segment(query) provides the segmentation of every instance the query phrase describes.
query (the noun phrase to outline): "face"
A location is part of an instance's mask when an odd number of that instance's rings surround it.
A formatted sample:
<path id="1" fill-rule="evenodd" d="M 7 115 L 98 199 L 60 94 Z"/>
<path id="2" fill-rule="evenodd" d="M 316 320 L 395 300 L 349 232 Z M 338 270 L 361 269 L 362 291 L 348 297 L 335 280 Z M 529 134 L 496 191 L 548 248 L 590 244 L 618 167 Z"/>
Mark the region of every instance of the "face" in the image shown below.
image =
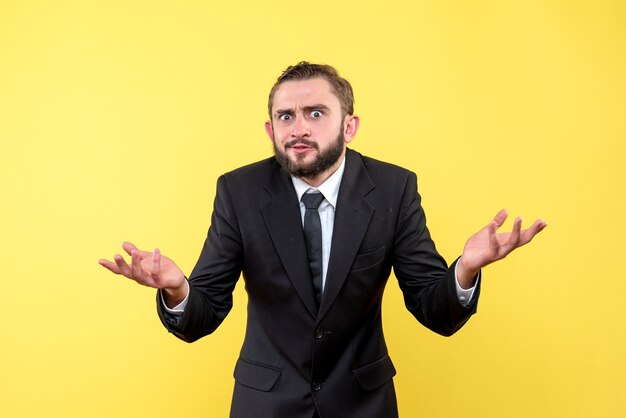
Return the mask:
<path id="1" fill-rule="evenodd" d="M 289 81 L 282 84 L 274 94 L 272 109 L 272 120 L 265 123 L 266 131 L 273 143 L 277 160 L 291 174 L 302 178 L 314 186 L 318 185 L 333 173 L 341 163 L 345 150 L 345 144 L 351 142 L 358 128 L 358 117 L 354 115 L 343 116 L 338 98 L 333 94 L 329 82 L 322 78 L 305 80 Z"/>

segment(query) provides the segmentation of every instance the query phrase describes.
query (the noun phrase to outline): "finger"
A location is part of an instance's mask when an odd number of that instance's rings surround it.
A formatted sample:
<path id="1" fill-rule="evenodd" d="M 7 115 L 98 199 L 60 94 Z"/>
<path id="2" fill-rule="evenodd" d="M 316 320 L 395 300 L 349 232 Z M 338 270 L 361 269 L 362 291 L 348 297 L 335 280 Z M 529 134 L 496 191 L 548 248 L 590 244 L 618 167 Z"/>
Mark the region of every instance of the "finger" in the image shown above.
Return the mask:
<path id="1" fill-rule="evenodd" d="M 498 227 L 498 225 L 495 219 L 487 226 L 488 232 L 488 239 L 489 247 L 490 245 L 492 251 L 497 251 L 498 243 L 496 232 Z"/>
<path id="2" fill-rule="evenodd" d="M 507 218 L 508 217 L 508 213 L 506 209 L 501 209 L 496 215 L 493 220 L 496 224 L 496 228 L 497 228 L 501 227 Z"/>
<path id="3" fill-rule="evenodd" d="M 539 219 L 539 228 L 537 230 L 537 234 L 544 230 L 545 227 L 548 226 L 548 223 L 542 219 Z"/>
<path id="4" fill-rule="evenodd" d="M 142 259 L 152 254 L 146 251 L 143 251 L 139 249 L 133 244 L 127 241 L 126 241 L 122 243 L 123 250 L 124 249 L 127 253 L 128 255 L 132 255 L 133 250 L 137 251 L 140 256 L 141 260 Z"/>
<path id="5" fill-rule="evenodd" d="M 521 233 L 522 217 L 517 217 L 514 222 L 513 228 L 510 234 L 508 243 L 507 248 L 508 251 L 512 251 L 514 249 L 519 245 Z"/>
<path id="6" fill-rule="evenodd" d="M 155 248 L 153 255 L 153 259 L 152 272 L 151 274 L 153 279 L 158 279 L 160 272 L 160 268 L 161 254 L 159 249 Z"/>
<path id="7" fill-rule="evenodd" d="M 114 255 L 114 260 L 121 274 L 129 278 L 133 278 L 131 273 L 131 269 L 122 256 L 118 254 Z"/>
<path id="8" fill-rule="evenodd" d="M 127 241 L 124 241 L 122 244 L 122 248 L 125 250 L 128 255 L 132 255 L 132 250 L 136 249 L 136 247 L 131 243 Z"/>
<path id="9" fill-rule="evenodd" d="M 112 272 L 116 274 L 121 274 L 120 270 L 119 269 L 116 264 L 108 260 L 103 259 L 99 259 L 98 263 Z"/>
<path id="10" fill-rule="evenodd" d="M 143 279 L 145 275 L 145 273 L 141 265 L 141 260 L 139 252 L 135 249 L 136 250 L 132 250 L 131 254 L 132 260 L 132 266 L 131 270 L 132 272 L 133 278 L 138 279 Z"/>
<path id="11" fill-rule="evenodd" d="M 526 244 L 532 240 L 534 236 L 543 230 L 547 225 L 546 221 L 540 220 L 536 220 L 531 227 L 526 230 L 522 231 L 521 242 L 520 246 Z"/>

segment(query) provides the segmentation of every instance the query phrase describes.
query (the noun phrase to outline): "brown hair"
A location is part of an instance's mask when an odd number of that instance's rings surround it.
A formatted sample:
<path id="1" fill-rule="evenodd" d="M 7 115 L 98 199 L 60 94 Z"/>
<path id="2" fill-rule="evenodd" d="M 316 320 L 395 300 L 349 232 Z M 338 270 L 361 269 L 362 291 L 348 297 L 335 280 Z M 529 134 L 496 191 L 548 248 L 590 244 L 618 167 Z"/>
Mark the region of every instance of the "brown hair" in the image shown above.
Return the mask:
<path id="1" fill-rule="evenodd" d="M 272 115 L 272 109 L 274 94 L 283 82 L 297 80 L 306 80 L 316 78 L 325 78 L 330 84 L 331 90 L 339 100 L 342 108 L 343 116 L 354 114 L 354 99 L 352 87 L 348 81 L 340 76 L 335 68 L 329 65 L 319 64 L 313 64 L 306 61 L 302 61 L 293 66 L 289 66 L 278 78 L 270 92 L 268 102 L 268 111 L 271 119 Z"/>

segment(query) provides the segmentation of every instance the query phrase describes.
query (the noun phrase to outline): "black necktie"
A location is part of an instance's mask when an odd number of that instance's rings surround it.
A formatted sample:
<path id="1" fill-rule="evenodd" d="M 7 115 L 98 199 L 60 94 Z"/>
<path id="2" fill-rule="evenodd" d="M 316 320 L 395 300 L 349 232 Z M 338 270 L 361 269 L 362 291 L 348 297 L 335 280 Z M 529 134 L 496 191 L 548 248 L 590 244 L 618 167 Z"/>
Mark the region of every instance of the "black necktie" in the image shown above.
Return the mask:
<path id="1" fill-rule="evenodd" d="M 322 295 L 322 278 L 323 272 L 322 249 L 322 234 L 321 225 L 318 208 L 324 198 L 323 194 L 319 192 L 313 193 L 305 193 L 301 199 L 305 206 L 304 228 L 305 240 L 306 246 L 316 299 L 319 307 Z"/>

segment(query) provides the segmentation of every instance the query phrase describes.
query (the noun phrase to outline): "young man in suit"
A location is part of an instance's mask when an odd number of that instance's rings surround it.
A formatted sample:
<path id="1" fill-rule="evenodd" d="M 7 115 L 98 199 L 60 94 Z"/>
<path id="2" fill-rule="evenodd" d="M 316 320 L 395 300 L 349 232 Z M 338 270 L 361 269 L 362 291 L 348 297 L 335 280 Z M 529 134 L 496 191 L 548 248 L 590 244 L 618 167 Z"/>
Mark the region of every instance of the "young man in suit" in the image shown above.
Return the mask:
<path id="1" fill-rule="evenodd" d="M 437 252 L 429 234 L 417 191 L 416 176 L 408 170 L 363 156 L 347 148 L 359 129 L 359 118 L 354 114 L 352 86 L 331 67 L 303 62 L 289 68 L 281 75 L 269 94 L 269 118 L 264 127 L 274 146 L 275 156 L 225 174 L 219 178 L 211 226 L 197 264 L 188 280 L 174 262 L 158 252 L 143 251 L 126 242 L 123 247 L 133 260 L 129 266 L 120 255 L 99 262 L 113 272 L 158 289 L 157 301 L 159 317 L 170 332 L 189 343 L 214 331 L 232 307 L 232 292 L 242 272 L 249 298 L 246 336 L 235 370 L 235 386 L 231 410 L 231 417 L 296 418 L 369 418 L 394 417 L 398 415 L 392 377 L 396 372 L 386 350 L 381 321 L 381 305 L 384 288 L 393 267 L 408 309 L 423 325 L 444 336 L 455 333 L 477 309 L 479 270 L 525 244 L 547 225 L 538 219 L 528 230 L 521 230 L 521 219 L 516 219 L 511 232 L 496 233 L 508 215 L 503 211 L 468 240 L 461 256 L 449 267 Z"/>

